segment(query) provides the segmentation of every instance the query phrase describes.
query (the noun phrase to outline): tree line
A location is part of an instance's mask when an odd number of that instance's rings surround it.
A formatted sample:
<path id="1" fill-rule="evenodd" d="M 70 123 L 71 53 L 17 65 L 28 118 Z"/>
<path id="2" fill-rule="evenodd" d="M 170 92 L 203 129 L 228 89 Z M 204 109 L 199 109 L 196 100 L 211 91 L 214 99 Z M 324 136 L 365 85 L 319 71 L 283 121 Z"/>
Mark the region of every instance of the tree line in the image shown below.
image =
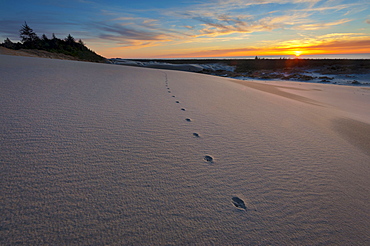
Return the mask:
<path id="1" fill-rule="evenodd" d="M 44 34 L 40 37 L 30 28 L 26 22 L 19 31 L 20 33 L 21 42 L 14 43 L 8 38 L 3 41 L 0 45 L 7 48 L 16 50 L 23 49 L 34 49 L 43 50 L 55 53 L 61 53 L 67 55 L 69 55 L 81 60 L 92 61 L 97 62 L 105 60 L 105 58 L 97 54 L 85 46 L 85 45 L 81 39 L 77 41 L 70 34 L 64 39 L 59 39 L 53 33 L 52 38 L 49 38 Z"/>

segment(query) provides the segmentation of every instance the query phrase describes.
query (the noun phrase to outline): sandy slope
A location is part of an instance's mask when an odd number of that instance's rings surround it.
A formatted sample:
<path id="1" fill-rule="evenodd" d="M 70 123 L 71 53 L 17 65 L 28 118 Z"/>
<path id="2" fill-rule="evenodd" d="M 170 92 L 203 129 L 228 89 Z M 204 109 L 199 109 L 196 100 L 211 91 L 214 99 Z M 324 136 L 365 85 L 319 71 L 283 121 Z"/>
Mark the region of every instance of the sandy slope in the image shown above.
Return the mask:
<path id="1" fill-rule="evenodd" d="M 247 82 L 191 73 L 58 60 L 0 55 L 0 121 L 1 129 L 0 244 L 5 245 L 15 244 L 82 245 L 180 245 L 186 244 L 225 245 L 237 244 L 266 245 L 370 245 L 370 178 L 370 91 L 366 88 L 312 84 Z M 236 208 L 231 201 L 234 196 L 244 200 L 247 210 Z M 204 155 L 214 156 L 214 163 L 204 161 Z"/>
<path id="2" fill-rule="evenodd" d="M 14 50 L 3 47 L 0 46 L 0 55 L 8 55 L 17 56 L 34 57 L 38 57 L 55 59 L 70 60 L 78 60 L 78 59 L 72 56 L 67 55 L 60 53 L 54 53 L 43 50 L 32 49 L 28 49 Z"/>

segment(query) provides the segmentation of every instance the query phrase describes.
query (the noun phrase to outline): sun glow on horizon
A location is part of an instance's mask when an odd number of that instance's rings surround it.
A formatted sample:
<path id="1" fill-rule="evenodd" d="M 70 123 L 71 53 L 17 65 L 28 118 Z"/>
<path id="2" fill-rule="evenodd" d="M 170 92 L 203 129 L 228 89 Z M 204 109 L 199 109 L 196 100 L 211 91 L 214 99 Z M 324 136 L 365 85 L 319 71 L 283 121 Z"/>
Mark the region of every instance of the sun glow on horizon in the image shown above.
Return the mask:
<path id="1" fill-rule="evenodd" d="M 294 51 L 294 55 L 297 57 L 299 57 L 302 53 L 302 51 Z"/>

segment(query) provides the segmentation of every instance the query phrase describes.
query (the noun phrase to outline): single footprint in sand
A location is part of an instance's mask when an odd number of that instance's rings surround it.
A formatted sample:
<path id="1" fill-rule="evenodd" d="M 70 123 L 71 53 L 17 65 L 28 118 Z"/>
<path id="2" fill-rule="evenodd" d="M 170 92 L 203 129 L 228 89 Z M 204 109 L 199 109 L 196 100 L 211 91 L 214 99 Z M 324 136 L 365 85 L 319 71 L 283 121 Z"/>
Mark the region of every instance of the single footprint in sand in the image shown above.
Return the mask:
<path id="1" fill-rule="evenodd" d="M 176 101 L 176 103 L 181 103 L 178 101 Z"/>
<path id="2" fill-rule="evenodd" d="M 181 109 L 182 111 L 186 111 L 186 109 L 182 108 Z"/>
<path id="3" fill-rule="evenodd" d="M 171 97 L 176 97 L 174 95 Z"/>
<path id="4" fill-rule="evenodd" d="M 212 156 L 208 155 L 206 155 L 205 157 L 204 155 L 204 160 L 210 163 L 213 163 L 214 158 Z"/>
<path id="5" fill-rule="evenodd" d="M 188 122 L 189 122 L 193 121 L 189 118 L 184 119 Z"/>
<path id="6" fill-rule="evenodd" d="M 197 137 L 201 137 L 200 136 L 198 133 L 193 133 L 193 136 Z"/>
<path id="7" fill-rule="evenodd" d="M 232 200 L 233 205 L 238 208 L 242 208 L 241 209 L 247 210 L 247 208 L 243 200 L 237 197 L 233 197 Z"/>

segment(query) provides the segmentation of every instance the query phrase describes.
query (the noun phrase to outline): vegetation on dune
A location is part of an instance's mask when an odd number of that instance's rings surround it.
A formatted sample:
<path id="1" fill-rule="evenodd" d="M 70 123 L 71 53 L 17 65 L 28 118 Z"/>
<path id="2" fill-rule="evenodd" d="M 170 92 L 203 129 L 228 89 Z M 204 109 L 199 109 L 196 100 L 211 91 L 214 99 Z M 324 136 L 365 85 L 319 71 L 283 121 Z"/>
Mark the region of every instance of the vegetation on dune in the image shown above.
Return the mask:
<path id="1" fill-rule="evenodd" d="M 95 62 L 101 62 L 106 60 L 105 58 L 97 54 L 85 46 L 81 39 L 77 42 L 70 34 L 64 39 L 58 39 L 54 34 L 50 40 L 44 33 L 40 38 L 26 23 L 20 28 L 20 34 L 21 42 L 14 43 L 8 38 L 0 45 L 6 48 L 15 50 L 24 49 L 32 49 L 43 50 L 54 53 L 60 53 L 74 57 L 79 60 Z"/>

